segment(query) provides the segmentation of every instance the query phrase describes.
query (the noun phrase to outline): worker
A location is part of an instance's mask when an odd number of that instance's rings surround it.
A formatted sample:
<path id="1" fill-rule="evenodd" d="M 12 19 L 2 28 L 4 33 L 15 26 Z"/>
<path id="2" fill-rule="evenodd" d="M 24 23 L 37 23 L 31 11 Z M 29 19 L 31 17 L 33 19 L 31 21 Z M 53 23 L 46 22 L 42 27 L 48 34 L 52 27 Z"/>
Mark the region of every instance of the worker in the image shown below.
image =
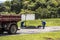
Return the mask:
<path id="1" fill-rule="evenodd" d="M 21 27 L 24 27 L 24 21 L 21 22 Z"/>
<path id="2" fill-rule="evenodd" d="M 44 21 L 42 21 L 43 30 L 45 28 L 46 22 Z"/>

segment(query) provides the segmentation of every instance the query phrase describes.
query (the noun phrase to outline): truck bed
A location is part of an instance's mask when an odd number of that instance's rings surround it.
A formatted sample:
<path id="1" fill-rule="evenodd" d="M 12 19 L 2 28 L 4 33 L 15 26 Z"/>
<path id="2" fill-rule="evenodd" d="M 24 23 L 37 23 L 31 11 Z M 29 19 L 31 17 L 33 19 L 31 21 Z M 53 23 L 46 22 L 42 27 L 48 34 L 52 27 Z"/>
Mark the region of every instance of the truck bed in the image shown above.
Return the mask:
<path id="1" fill-rule="evenodd" d="M 9 21 L 20 21 L 21 19 L 21 15 L 15 14 L 16 15 L 8 14 L 4 15 L 6 14 L 0 14 L 0 22 Z"/>

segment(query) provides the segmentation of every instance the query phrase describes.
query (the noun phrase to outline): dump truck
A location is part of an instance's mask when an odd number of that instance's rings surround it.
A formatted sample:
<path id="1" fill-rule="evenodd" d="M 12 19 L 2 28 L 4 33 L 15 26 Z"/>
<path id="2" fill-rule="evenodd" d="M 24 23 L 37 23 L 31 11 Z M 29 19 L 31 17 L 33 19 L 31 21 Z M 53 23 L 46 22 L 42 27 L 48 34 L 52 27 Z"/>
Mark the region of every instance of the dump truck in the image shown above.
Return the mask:
<path id="1" fill-rule="evenodd" d="M 18 29 L 17 22 L 21 20 L 21 15 L 17 14 L 0 14 L 0 34 L 1 34 L 5 31 L 9 33 L 10 34 L 15 34 L 16 33 Z"/>

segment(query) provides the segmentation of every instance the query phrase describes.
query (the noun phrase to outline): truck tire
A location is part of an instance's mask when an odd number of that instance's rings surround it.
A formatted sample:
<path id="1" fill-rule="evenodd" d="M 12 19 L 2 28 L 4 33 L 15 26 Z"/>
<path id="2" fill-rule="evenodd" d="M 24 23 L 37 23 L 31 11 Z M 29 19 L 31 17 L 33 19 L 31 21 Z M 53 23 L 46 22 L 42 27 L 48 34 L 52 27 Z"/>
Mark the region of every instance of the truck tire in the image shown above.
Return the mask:
<path id="1" fill-rule="evenodd" d="M 4 31 L 2 30 L 0 30 L 0 34 L 3 34 Z"/>
<path id="2" fill-rule="evenodd" d="M 17 31 L 17 25 L 11 25 L 8 31 L 9 34 L 15 34 Z"/>
<path id="3" fill-rule="evenodd" d="M 3 34 L 2 30 L 1 32 L 0 30 L 0 34 Z"/>

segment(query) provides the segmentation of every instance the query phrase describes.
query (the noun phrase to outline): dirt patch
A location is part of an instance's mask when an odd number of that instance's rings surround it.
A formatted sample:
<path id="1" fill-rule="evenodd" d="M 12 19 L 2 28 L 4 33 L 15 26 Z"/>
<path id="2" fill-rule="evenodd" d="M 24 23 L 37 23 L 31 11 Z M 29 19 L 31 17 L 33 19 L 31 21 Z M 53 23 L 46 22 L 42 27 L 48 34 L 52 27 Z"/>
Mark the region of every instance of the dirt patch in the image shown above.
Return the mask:
<path id="1" fill-rule="evenodd" d="M 53 38 L 45 37 L 43 38 L 46 40 L 55 40 Z"/>
<path id="2" fill-rule="evenodd" d="M 56 38 L 56 40 L 60 40 L 60 38 Z"/>

